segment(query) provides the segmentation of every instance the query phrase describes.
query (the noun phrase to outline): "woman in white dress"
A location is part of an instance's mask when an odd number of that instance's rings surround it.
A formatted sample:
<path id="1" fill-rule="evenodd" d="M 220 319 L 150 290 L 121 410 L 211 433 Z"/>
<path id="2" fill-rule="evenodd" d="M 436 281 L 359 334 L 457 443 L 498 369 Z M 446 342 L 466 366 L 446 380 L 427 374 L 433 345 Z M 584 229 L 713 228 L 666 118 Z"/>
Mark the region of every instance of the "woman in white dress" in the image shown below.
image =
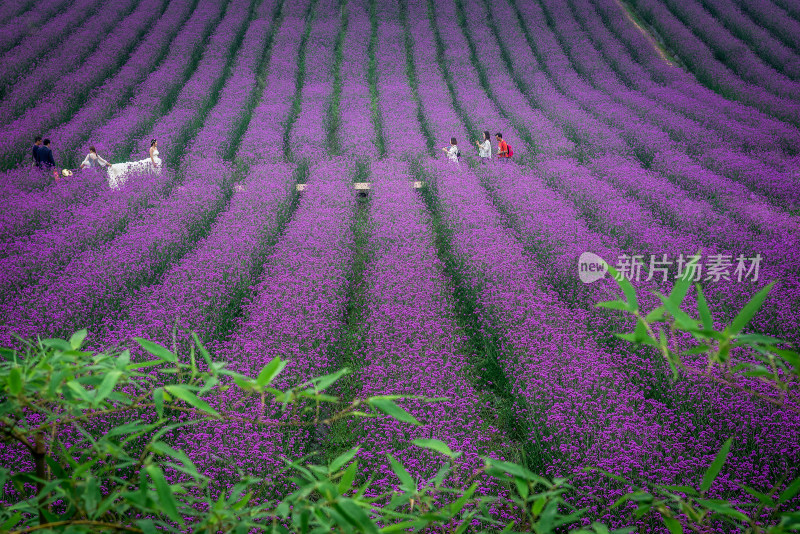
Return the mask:
<path id="1" fill-rule="evenodd" d="M 457 146 L 457 141 L 455 137 L 451 137 L 450 146 L 441 149 L 447 154 L 448 159 L 452 162 L 459 164 L 460 153 Z"/>
<path id="2" fill-rule="evenodd" d="M 491 137 L 489 131 L 484 131 L 483 134 L 484 138 L 483 142 L 476 141 L 476 145 L 478 146 L 479 152 L 480 161 L 483 163 L 487 163 L 492 157 L 492 148 L 490 138 Z"/>
<path id="3" fill-rule="evenodd" d="M 108 174 L 108 178 L 109 184 L 112 189 L 120 186 L 125 182 L 127 174 L 131 172 L 147 172 L 156 173 L 160 172 L 162 162 L 159 156 L 159 152 L 157 147 L 158 143 L 156 139 L 152 139 L 149 151 L 149 158 L 137 161 L 114 164 L 109 167 Z"/>

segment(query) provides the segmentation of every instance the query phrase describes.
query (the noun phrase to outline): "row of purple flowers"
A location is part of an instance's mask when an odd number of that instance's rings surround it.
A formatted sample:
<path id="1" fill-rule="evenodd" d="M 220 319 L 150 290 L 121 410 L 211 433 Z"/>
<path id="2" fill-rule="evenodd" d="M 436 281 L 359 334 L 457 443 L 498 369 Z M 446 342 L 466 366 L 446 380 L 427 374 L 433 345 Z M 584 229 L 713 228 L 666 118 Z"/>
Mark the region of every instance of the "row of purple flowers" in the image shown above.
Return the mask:
<path id="1" fill-rule="evenodd" d="M 137 3 L 130 0 L 107 1 L 83 28 L 68 37 L 62 45 L 57 47 L 27 75 L 19 79 L 5 94 L 0 105 L 0 123 L 4 124 L 0 136 L 3 140 L 0 155 L 6 163 L 15 163 L 36 135 L 67 119 L 79 109 L 90 89 L 100 84 L 123 64 L 140 37 L 151 27 L 164 6 L 163 0 L 143 0 Z"/>

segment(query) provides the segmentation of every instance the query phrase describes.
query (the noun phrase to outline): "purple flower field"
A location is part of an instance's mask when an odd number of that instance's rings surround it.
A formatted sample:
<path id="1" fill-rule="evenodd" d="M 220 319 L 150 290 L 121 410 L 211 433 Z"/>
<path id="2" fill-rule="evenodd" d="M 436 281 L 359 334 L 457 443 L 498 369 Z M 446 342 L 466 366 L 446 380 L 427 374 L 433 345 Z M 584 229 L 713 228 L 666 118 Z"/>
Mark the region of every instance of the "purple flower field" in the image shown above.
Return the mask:
<path id="1" fill-rule="evenodd" d="M 234 483 L 239 472 L 265 477 L 282 465 L 281 458 L 315 455 L 330 459 L 360 444 L 359 459 L 383 489 L 400 487 L 386 455 L 399 459 L 417 481 L 435 478 L 437 455 L 410 444 L 413 439 L 439 439 L 459 453 L 449 485 L 471 480 L 483 457 L 514 461 L 546 477 L 575 476 L 578 506 L 608 505 L 630 489 L 586 472 L 587 466 L 658 484 L 695 486 L 726 439 L 733 438 L 732 453 L 708 495 L 740 504 L 755 499 L 743 486 L 762 491 L 800 476 L 800 394 L 779 407 L 698 375 L 674 380 L 656 351 L 623 343 L 613 335 L 633 328 L 628 318 L 594 306 L 619 292 L 610 277 L 587 283 L 580 278 L 581 254 L 592 251 L 617 268 L 638 288 L 644 310 L 660 305 L 653 292 L 668 294 L 689 257 L 700 256 L 696 275 L 720 329 L 766 284 L 776 283 L 749 329 L 800 344 L 800 2 L 789 0 L 47 0 L 25 3 L 1 0 L 0 10 L 0 346 L 14 347 L 20 337 L 63 337 L 86 327 L 90 348 L 135 347 L 136 336 L 180 349 L 190 347 L 192 330 L 235 371 L 253 374 L 277 355 L 287 360 L 280 387 L 348 367 L 341 396 L 402 395 L 448 398 L 443 402 L 399 401 L 421 426 L 384 418 L 288 431 L 213 424 L 170 437 L 220 488 Z M 154 138 L 163 164 L 130 172 L 121 184 L 109 184 L 105 169 L 78 170 L 91 145 L 112 164 L 148 159 Z M 32 166 L 31 151 L 35 135 L 50 139 L 59 177 Z M 500 497 L 494 514 L 509 522 L 505 489 L 479 476 L 478 492 Z M 613 525 L 632 524 L 631 504 L 592 518 Z M 248 410 L 231 394 L 214 400 L 220 412 Z M 513 159 L 497 159 L 497 131 L 513 149 Z M 477 155 L 484 131 L 490 132 L 493 159 Z M 0 445 L 0 462 L 15 464 L 20 451 Z M 456 164 L 443 151 L 455 136 L 461 156 Z M 664 528 L 641 518 L 641 532 Z M 364 181 L 371 187 L 360 195 L 353 185 Z M 760 392 L 759 379 L 739 379 Z"/>

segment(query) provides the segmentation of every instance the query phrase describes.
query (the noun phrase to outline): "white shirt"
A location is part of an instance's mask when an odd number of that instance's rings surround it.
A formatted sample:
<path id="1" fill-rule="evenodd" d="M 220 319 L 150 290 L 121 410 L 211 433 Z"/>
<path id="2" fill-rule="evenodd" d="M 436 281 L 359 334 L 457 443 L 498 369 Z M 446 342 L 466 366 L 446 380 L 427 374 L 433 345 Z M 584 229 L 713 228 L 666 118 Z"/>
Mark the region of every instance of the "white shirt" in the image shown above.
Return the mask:
<path id="1" fill-rule="evenodd" d="M 102 158 L 90 152 L 86 157 L 81 164 L 81 167 L 85 166 L 88 167 L 94 167 L 107 166 L 108 162 Z"/>
<path id="2" fill-rule="evenodd" d="M 491 159 L 492 155 L 492 148 L 490 140 L 486 140 L 479 145 L 479 156 L 482 158 L 487 158 Z"/>
<path id="3" fill-rule="evenodd" d="M 449 159 L 453 162 L 458 163 L 458 148 L 456 145 L 452 145 L 448 148 L 447 153 L 447 155 Z"/>

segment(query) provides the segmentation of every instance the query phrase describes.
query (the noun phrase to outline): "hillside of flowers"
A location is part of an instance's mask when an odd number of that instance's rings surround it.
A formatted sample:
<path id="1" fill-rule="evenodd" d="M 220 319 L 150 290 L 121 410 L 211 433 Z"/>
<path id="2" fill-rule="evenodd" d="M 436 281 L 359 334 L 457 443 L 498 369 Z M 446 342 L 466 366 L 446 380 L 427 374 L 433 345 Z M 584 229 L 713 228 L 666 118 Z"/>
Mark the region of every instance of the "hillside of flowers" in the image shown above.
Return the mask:
<path id="1" fill-rule="evenodd" d="M 408 445 L 414 438 L 439 439 L 461 454 L 454 462 L 453 485 L 469 479 L 486 456 L 516 462 L 545 477 L 576 476 L 573 505 L 598 510 L 596 520 L 657 532 L 665 527 L 632 516 L 635 504 L 606 509 L 630 488 L 584 470 L 591 466 L 635 480 L 677 486 L 694 484 L 730 437 L 731 455 L 707 495 L 741 504 L 758 498 L 744 486 L 763 492 L 800 477 L 800 402 L 795 390 L 779 404 L 700 374 L 674 375 L 657 351 L 618 338 L 635 324 L 630 317 L 594 305 L 620 293 L 611 275 L 589 280 L 592 252 L 636 286 L 643 309 L 653 309 L 684 274 L 701 285 L 717 328 L 727 326 L 758 289 L 776 283 L 747 331 L 798 344 L 800 335 L 800 2 L 788 0 L 1 0 L 0 13 L 0 347 L 18 347 L 19 338 L 65 338 L 85 327 L 90 350 L 129 348 L 133 359 L 143 357 L 136 336 L 184 353 L 192 347 L 192 331 L 231 369 L 252 375 L 278 355 L 289 362 L 277 381 L 283 386 L 347 367 L 351 372 L 336 388 L 344 398 L 395 394 L 447 399 L 433 403 L 411 399 L 399 403 L 422 424 L 416 427 L 386 417 L 320 427 L 263 430 L 223 423 L 193 427 L 170 438 L 203 472 L 224 487 L 243 472 L 261 477 L 281 467 L 283 457 L 332 458 L 360 444 L 359 460 L 381 488 L 400 487 L 386 455 L 399 459 L 417 481 L 436 477 L 435 453 Z M 103 167 L 79 169 L 91 146 L 110 165 L 148 159 L 155 139 L 162 164 L 131 171 L 115 184 Z M 56 167 L 36 167 L 30 155 L 36 135 L 49 139 Z M 0 462 L 29 469 L 18 448 L 1 445 Z M 502 498 L 505 490 L 480 477 L 477 492 Z M 770 394 L 758 377 L 739 378 L 749 390 Z M 490 136 L 492 159 L 478 157 L 485 130 Z M 498 157 L 498 132 L 514 157 Z M 232 394 L 219 400 L 218 410 L 237 404 Z M 503 522 L 515 519 L 500 505 L 494 511 Z M 456 138 L 460 157 L 449 157 L 450 138 Z M 690 365 L 703 369 L 702 355 L 690 355 Z M 697 310 L 694 289 L 686 299 Z"/>

